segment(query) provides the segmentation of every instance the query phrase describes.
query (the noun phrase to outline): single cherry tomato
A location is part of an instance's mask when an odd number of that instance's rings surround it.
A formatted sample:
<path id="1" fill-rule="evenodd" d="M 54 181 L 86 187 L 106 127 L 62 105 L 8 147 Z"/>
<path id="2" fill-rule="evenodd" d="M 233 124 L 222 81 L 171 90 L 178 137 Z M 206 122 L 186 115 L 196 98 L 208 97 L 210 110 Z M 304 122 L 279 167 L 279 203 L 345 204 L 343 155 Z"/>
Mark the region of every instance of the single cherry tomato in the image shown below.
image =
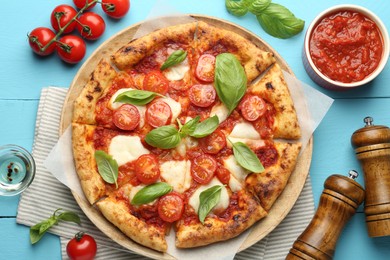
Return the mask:
<path id="1" fill-rule="evenodd" d="M 255 95 L 247 95 L 247 96 L 243 98 L 239 107 L 240 107 L 242 115 L 246 120 L 250 121 L 254 121 L 256 120 L 266 112 L 266 104 L 264 100 L 260 97 Z"/>
<path id="2" fill-rule="evenodd" d="M 138 110 L 134 105 L 128 104 L 124 104 L 116 110 L 114 112 L 113 117 L 113 121 L 115 125 L 119 128 L 123 130 L 131 130 L 135 129 L 138 125 L 140 121 L 140 115 Z"/>
<path id="3" fill-rule="evenodd" d="M 68 255 L 71 260 L 93 260 L 96 255 L 97 249 L 97 245 L 95 239 L 91 236 L 82 232 L 79 232 L 68 243 L 66 249 Z"/>
<path id="4" fill-rule="evenodd" d="M 126 15 L 130 8 L 130 0 L 102 0 L 101 3 L 103 11 L 109 16 L 113 18 L 117 19 L 121 18 Z"/>
<path id="5" fill-rule="evenodd" d="M 77 8 L 81 9 L 86 6 L 87 2 L 88 4 L 90 3 L 95 0 L 73 0 L 74 3 Z M 97 2 L 95 2 L 95 3 L 88 7 L 86 10 L 89 10 L 95 6 Z"/>
<path id="6" fill-rule="evenodd" d="M 73 18 L 77 16 L 77 12 L 72 6 L 68 5 L 59 5 L 52 11 L 51 18 L 51 24 L 53 28 L 57 31 L 58 31 L 70 22 Z M 76 24 L 75 20 L 68 25 L 68 26 L 63 32 L 64 34 L 72 32 L 75 28 Z"/>
<path id="7" fill-rule="evenodd" d="M 155 182 L 159 179 L 160 175 L 159 164 L 158 166 L 158 161 L 155 155 L 151 154 L 145 154 L 143 155 L 142 155 L 136 160 L 135 165 L 135 172 L 137 177 L 142 183 L 147 184 L 151 184 Z"/>
<path id="8" fill-rule="evenodd" d="M 160 198 L 158 202 L 158 213 L 161 219 L 167 222 L 171 223 L 178 220 L 182 217 L 184 207 L 184 203 L 182 197 L 174 192 L 172 192 L 160 197 Z"/>
<path id="9" fill-rule="evenodd" d="M 216 175 L 219 180 L 224 184 L 228 185 L 230 180 L 230 174 L 229 170 L 228 170 L 224 167 L 223 166 L 219 166 L 216 171 Z"/>
<path id="10" fill-rule="evenodd" d="M 226 145 L 226 138 L 224 133 L 220 130 L 216 130 L 211 134 L 205 137 L 198 139 L 200 148 L 201 148 L 203 152 L 210 154 L 216 154 L 222 150 Z"/>
<path id="11" fill-rule="evenodd" d="M 78 18 L 78 22 L 76 27 L 81 36 L 89 40 L 95 40 L 99 38 L 104 32 L 106 27 L 104 19 L 99 15 L 93 12 L 88 12 L 83 14 Z"/>
<path id="12" fill-rule="evenodd" d="M 161 72 L 157 71 L 152 71 L 147 74 L 146 75 L 143 82 L 143 89 L 149 91 L 155 92 L 164 95 L 168 92 L 169 85 L 169 81 L 165 78 Z"/>
<path id="13" fill-rule="evenodd" d="M 57 52 L 60 58 L 64 61 L 68 63 L 73 64 L 80 62 L 84 57 L 86 53 L 86 45 L 84 41 L 80 37 L 73 35 L 67 35 L 63 37 L 57 43 Z"/>
<path id="14" fill-rule="evenodd" d="M 214 81 L 215 61 L 216 60 L 214 56 L 210 54 L 203 54 L 198 60 L 195 73 L 196 77 L 201 81 L 205 82 L 206 83 L 210 83 Z"/>
<path id="15" fill-rule="evenodd" d="M 217 168 L 217 163 L 215 159 L 209 155 L 204 154 L 197 157 L 192 161 L 191 166 L 191 174 L 194 180 L 197 182 L 201 184 L 206 184 L 210 182 L 213 177 L 215 172 Z"/>
<path id="16" fill-rule="evenodd" d="M 159 100 L 157 100 L 148 105 L 146 112 L 146 121 L 152 126 L 156 128 L 170 123 L 172 118 L 172 113 L 171 109 L 169 105 L 163 101 Z"/>
<path id="17" fill-rule="evenodd" d="M 35 53 L 41 56 L 46 56 L 51 54 L 54 52 L 56 45 L 54 42 L 43 51 L 40 49 L 43 48 L 55 37 L 55 33 L 50 29 L 45 27 L 39 27 L 32 30 L 28 36 L 30 46 Z"/>
<path id="18" fill-rule="evenodd" d="M 212 104 L 214 103 L 216 96 L 216 92 L 213 86 L 211 85 L 206 85 L 196 84 L 191 87 L 188 94 L 189 96 L 189 100 L 195 105 L 199 107 L 208 107 Z"/>

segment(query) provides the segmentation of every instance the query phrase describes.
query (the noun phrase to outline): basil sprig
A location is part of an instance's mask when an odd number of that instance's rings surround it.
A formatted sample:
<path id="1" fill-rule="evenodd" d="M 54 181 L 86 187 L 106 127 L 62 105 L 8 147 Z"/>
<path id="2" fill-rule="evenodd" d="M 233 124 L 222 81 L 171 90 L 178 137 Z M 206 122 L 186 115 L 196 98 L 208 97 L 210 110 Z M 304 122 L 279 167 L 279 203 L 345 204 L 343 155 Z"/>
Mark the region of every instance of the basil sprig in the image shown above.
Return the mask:
<path id="1" fill-rule="evenodd" d="M 233 149 L 233 153 L 235 158 L 239 164 L 241 166 L 245 169 L 250 171 L 251 172 L 256 173 L 260 173 L 264 171 L 264 168 L 258 157 L 256 155 L 247 145 L 241 142 L 232 143 L 231 141 Z"/>
<path id="2" fill-rule="evenodd" d="M 101 150 L 97 150 L 94 155 L 97 165 L 99 173 L 105 182 L 112 184 L 114 184 L 115 182 L 116 188 L 118 188 L 117 177 L 118 179 L 118 165 L 115 159 L 113 159 L 111 155 L 108 154 Z"/>
<path id="3" fill-rule="evenodd" d="M 198 216 L 201 223 L 204 224 L 204 221 L 206 217 L 210 212 L 218 203 L 220 201 L 222 186 L 220 185 L 216 185 L 214 186 L 209 188 L 205 190 L 200 193 L 199 198 L 200 202 L 199 203 Z"/>
<path id="4" fill-rule="evenodd" d="M 137 192 L 131 201 L 131 204 L 136 205 L 140 205 L 149 203 L 162 196 L 172 191 L 173 189 L 170 185 L 164 182 L 158 182 L 153 184 L 146 186 Z"/>
<path id="5" fill-rule="evenodd" d="M 170 55 L 160 68 L 160 70 L 164 70 L 168 68 L 178 64 L 184 61 L 187 56 L 187 52 L 186 52 L 183 50 L 176 50 Z"/>
<path id="6" fill-rule="evenodd" d="M 191 136 L 197 138 L 205 137 L 209 135 L 217 129 L 219 125 L 219 120 L 216 115 L 201 122 L 199 122 L 200 118 L 199 116 L 195 117 L 186 123 L 187 124 L 181 125 L 179 121 L 179 129 L 178 129 L 171 125 L 158 127 L 149 132 L 145 137 L 145 141 L 151 146 L 163 149 L 171 149 L 177 146 L 181 141 L 181 139 L 187 136 Z"/>
<path id="7" fill-rule="evenodd" d="M 135 105 L 141 105 L 139 106 L 145 105 L 149 103 L 157 96 L 166 97 L 162 95 L 161 94 L 149 91 L 142 90 L 138 90 L 134 89 L 135 90 L 130 90 L 122 93 L 117 96 L 114 102 L 118 102 L 127 103 Z"/>
<path id="8" fill-rule="evenodd" d="M 261 27 L 269 34 L 275 37 L 283 39 L 289 38 L 299 33 L 303 30 L 305 22 L 294 15 L 290 10 L 283 6 L 275 3 L 271 3 L 271 0 L 225 0 L 225 5 L 229 13 L 230 13 L 236 16 L 241 16 L 245 15 L 248 11 L 255 15 Z"/>
<path id="9" fill-rule="evenodd" d="M 60 220 L 64 221 L 73 222 L 79 224 L 81 223 L 80 217 L 75 213 L 70 211 L 65 211 L 57 215 L 58 210 L 59 211 L 63 209 L 57 209 L 53 214 L 52 216 L 45 220 L 31 227 L 30 228 L 30 240 L 31 244 L 34 244 L 38 242 L 51 227 L 59 223 Z"/>
<path id="10" fill-rule="evenodd" d="M 216 56 L 215 79 L 215 85 L 218 96 L 224 105 L 228 108 L 229 114 L 234 110 L 244 95 L 246 91 L 247 85 L 247 78 L 244 69 L 238 60 L 233 54 L 227 53 L 223 53 Z"/>

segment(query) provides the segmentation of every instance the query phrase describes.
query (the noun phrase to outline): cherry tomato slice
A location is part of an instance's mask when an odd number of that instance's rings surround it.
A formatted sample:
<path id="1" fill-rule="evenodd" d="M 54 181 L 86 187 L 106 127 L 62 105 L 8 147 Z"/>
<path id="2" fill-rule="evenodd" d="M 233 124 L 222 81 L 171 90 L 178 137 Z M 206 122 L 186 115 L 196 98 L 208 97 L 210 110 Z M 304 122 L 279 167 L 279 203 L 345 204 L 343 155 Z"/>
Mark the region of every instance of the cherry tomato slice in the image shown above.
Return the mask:
<path id="1" fill-rule="evenodd" d="M 212 104 L 214 103 L 216 96 L 216 92 L 213 86 L 211 85 L 206 85 L 196 84 L 198 85 L 193 85 L 189 90 L 189 98 L 191 102 L 195 105 L 199 107 L 208 107 Z"/>
<path id="2" fill-rule="evenodd" d="M 72 6 L 63 4 L 56 7 L 55 8 L 52 12 L 51 17 L 51 24 L 53 28 L 57 31 L 58 31 L 71 21 L 73 18 L 77 16 L 77 12 Z M 72 32 L 75 28 L 76 24 L 75 20 L 68 25 L 68 26 L 63 32 L 64 34 Z"/>
<path id="3" fill-rule="evenodd" d="M 143 155 L 142 155 L 136 160 L 135 165 L 135 172 L 137 177 L 142 183 L 147 184 L 151 184 L 155 182 L 159 179 L 160 175 L 159 164 L 158 166 L 158 161 L 155 155 L 151 154 L 145 154 Z"/>
<path id="4" fill-rule="evenodd" d="M 51 29 L 44 27 L 39 27 L 32 30 L 28 36 L 30 46 L 35 53 L 41 56 L 45 56 L 49 55 L 53 53 L 57 45 L 53 42 L 49 47 L 47 47 L 45 51 L 41 51 L 41 48 L 45 47 L 55 36 L 55 34 Z"/>
<path id="5" fill-rule="evenodd" d="M 191 174 L 194 180 L 199 183 L 202 184 L 206 184 L 210 182 L 213 177 L 215 172 L 217 168 L 217 163 L 215 159 L 209 155 L 204 154 L 199 156 L 194 159 L 191 165 Z"/>
<path id="6" fill-rule="evenodd" d="M 102 0 L 101 5 L 104 12 L 109 16 L 113 18 L 117 19 L 121 18 L 126 15 L 130 8 L 130 0 Z"/>
<path id="7" fill-rule="evenodd" d="M 229 183 L 230 178 L 230 174 L 229 170 L 228 170 L 224 167 L 223 166 L 219 166 L 216 171 L 216 175 L 219 180 L 224 184 L 228 185 Z"/>
<path id="8" fill-rule="evenodd" d="M 255 95 L 247 95 L 247 96 L 243 98 L 239 107 L 240 107 L 242 115 L 246 120 L 251 121 L 255 121 L 265 113 L 267 108 L 266 109 L 266 104 L 264 100 L 262 98 Z"/>
<path id="9" fill-rule="evenodd" d="M 78 22 L 76 27 L 81 36 L 89 40 L 95 40 L 97 39 L 104 33 L 105 29 L 105 23 L 102 17 L 99 15 L 93 12 L 88 12 L 83 14 L 78 18 Z"/>
<path id="10" fill-rule="evenodd" d="M 79 232 L 68 243 L 66 249 L 68 255 L 71 260 L 93 260 L 96 255 L 97 251 L 97 245 L 95 240 L 92 236 L 82 233 L 84 232 Z"/>
<path id="11" fill-rule="evenodd" d="M 216 154 L 222 150 L 226 145 L 226 138 L 224 134 L 221 130 L 216 130 L 211 134 L 203 138 L 198 139 L 200 148 L 206 153 L 211 154 Z"/>
<path id="12" fill-rule="evenodd" d="M 172 116 L 172 112 L 171 109 L 169 105 L 163 101 L 158 100 L 148 105 L 146 112 L 146 121 L 152 126 L 156 128 L 165 125 L 169 124 L 171 121 Z"/>
<path id="13" fill-rule="evenodd" d="M 165 221 L 170 223 L 174 222 L 178 220 L 182 217 L 184 207 L 184 203 L 182 197 L 174 192 L 172 192 L 161 197 L 158 202 L 158 213 L 161 219 Z"/>
<path id="14" fill-rule="evenodd" d="M 164 95 L 168 92 L 169 85 L 169 81 L 165 78 L 161 72 L 157 71 L 152 71 L 147 74 L 146 75 L 143 82 L 143 89 L 149 91 L 155 92 Z"/>
<path id="15" fill-rule="evenodd" d="M 119 128 L 123 130 L 134 130 L 138 125 L 140 121 L 140 115 L 138 110 L 134 105 L 128 104 L 124 104 L 116 110 L 113 114 L 113 121 L 115 125 Z"/>
<path id="16" fill-rule="evenodd" d="M 196 68 L 195 74 L 198 79 L 206 83 L 210 83 L 214 81 L 215 59 L 216 60 L 214 56 L 210 54 L 203 54 L 198 60 L 198 62 Z"/>

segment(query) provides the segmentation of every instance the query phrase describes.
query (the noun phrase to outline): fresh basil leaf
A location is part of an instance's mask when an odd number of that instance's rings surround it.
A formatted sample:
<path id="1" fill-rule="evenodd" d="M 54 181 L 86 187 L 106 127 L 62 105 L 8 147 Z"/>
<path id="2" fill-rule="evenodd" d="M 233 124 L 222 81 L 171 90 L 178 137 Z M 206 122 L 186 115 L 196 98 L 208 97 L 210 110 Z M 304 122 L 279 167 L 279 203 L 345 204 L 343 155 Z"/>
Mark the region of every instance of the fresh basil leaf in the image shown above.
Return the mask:
<path id="1" fill-rule="evenodd" d="M 113 159 L 111 155 L 108 154 L 101 150 L 97 150 L 94 155 L 96 160 L 99 173 L 105 182 L 112 184 L 114 184 L 115 182 L 116 188 L 118 188 L 117 180 L 118 176 L 118 165 L 115 159 Z"/>
<path id="2" fill-rule="evenodd" d="M 196 138 L 201 138 L 209 135 L 215 131 L 218 128 L 219 124 L 219 119 L 215 114 L 214 116 L 207 119 L 203 121 L 196 125 L 195 129 L 192 134 L 191 132 L 189 135 Z"/>
<path id="3" fill-rule="evenodd" d="M 39 232 L 39 234 L 43 234 L 54 225 L 58 223 L 58 220 L 56 218 L 50 217 L 50 218 L 40 223 Z"/>
<path id="4" fill-rule="evenodd" d="M 129 90 L 118 95 L 115 100 L 114 102 L 118 102 L 127 103 L 135 105 L 141 105 L 139 106 L 145 105 L 151 102 L 156 96 L 160 96 L 164 97 L 164 96 L 154 92 L 141 90 Z"/>
<path id="5" fill-rule="evenodd" d="M 81 224 L 81 221 L 79 216 L 75 213 L 70 211 L 66 211 L 58 215 L 58 219 L 70 222 L 75 222 L 73 223 Z"/>
<path id="6" fill-rule="evenodd" d="M 180 128 L 180 132 L 182 136 L 183 137 L 189 135 L 191 135 L 195 130 L 197 126 L 200 119 L 200 116 L 196 116 L 196 117 L 190 120 L 186 123 Z"/>
<path id="7" fill-rule="evenodd" d="M 221 185 L 217 185 L 207 189 L 200 193 L 199 198 L 200 202 L 199 203 L 198 216 L 201 223 L 204 224 L 204 221 L 206 217 L 213 208 L 217 205 L 220 200 L 222 187 Z"/>
<path id="8" fill-rule="evenodd" d="M 227 53 L 223 53 L 216 56 L 215 83 L 216 91 L 220 99 L 225 105 L 228 108 L 229 114 L 234 110 L 244 95 L 246 91 L 247 85 L 247 78 L 244 69 L 238 60 L 233 54 Z"/>
<path id="9" fill-rule="evenodd" d="M 271 3 L 267 8 L 258 15 L 257 14 L 257 19 L 262 28 L 269 34 L 275 37 L 284 39 L 289 38 L 299 33 L 303 30 L 305 22 L 298 18 L 296 18 L 292 12 L 282 5 Z"/>
<path id="10" fill-rule="evenodd" d="M 249 1 L 247 0 L 225 0 L 225 5 L 229 13 L 230 13 L 233 15 L 240 17 L 240 16 L 244 16 L 248 11 L 247 4 L 245 3 Z"/>
<path id="11" fill-rule="evenodd" d="M 270 5 L 271 1 L 272 0 L 253 0 L 248 6 L 248 10 L 255 15 L 259 15 Z"/>
<path id="12" fill-rule="evenodd" d="M 264 168 L 259 159 L 253 151 L 245 144 L 241 142 L 235 142 L 237 143 L 232 143 L 234 156 L 238 163 L 244 168 L 254 173 L 259 173 L 264 171 Z"/>
<path id="13" fill-rule="evenodd" d="M 185 60 L 185 59 L 187 56 L 187 52 L 186 52 L 183 50 L 176 50 L 171 54 L 160 68 L 160 70 L 164 70 L 168 68 L 178 64 Z"/>
<path id="14" fill-rule="evenodd" d="M 170 185 L 164 182 L 158 182 L 153 184 L 146 186 L 137 192 L 133 198 L 131 202 L 131 204 L 135 205 L 139 205 L 146 204 L 153 201 L 158 198 L 172 191 L 173 189 Z"/>
<path id="15" fill-rule="evenodd" d="M 40 241 L 40 240 L 44 235 L 45 233 L 40 234 L 39 229 L 38 230 L 36 229 L 30 228 L 30 240 L 31 244 L 34 244 Z"/>
<path id="16" fill-rule="evenodd" d="M 179 131 L 173 126 L 167 125 L 169 126 L 162 126 L 154 129 L 148 133 L 145 137 L 145 141 L 151 146 L 163 149 L 170 149 L 175 147 L 180 143 L 181 139 L 181 137 Z"/>

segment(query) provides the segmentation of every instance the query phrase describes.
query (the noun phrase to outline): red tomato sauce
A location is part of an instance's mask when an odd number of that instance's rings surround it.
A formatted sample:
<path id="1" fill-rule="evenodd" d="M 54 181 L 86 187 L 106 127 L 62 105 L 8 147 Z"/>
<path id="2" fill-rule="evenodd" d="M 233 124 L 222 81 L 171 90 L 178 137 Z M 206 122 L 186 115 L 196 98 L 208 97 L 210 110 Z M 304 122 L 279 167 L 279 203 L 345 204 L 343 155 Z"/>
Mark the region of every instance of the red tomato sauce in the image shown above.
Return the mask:
<path id="1" fill-rule="evenodd" d="M 372 73 L 378 65 L 381 59 L 383 51 L 383 43 L 381 34 L 376 24 L 371 20 L 360 13 L 351 11 L 341 11 L 332 14 L 322 19 L 316 26 L 310 38 L 309 47 L 311 57 L 316 67 L 325 75 L 333 80 L 345 83 L 357 82 L 362 80 Z"/>

